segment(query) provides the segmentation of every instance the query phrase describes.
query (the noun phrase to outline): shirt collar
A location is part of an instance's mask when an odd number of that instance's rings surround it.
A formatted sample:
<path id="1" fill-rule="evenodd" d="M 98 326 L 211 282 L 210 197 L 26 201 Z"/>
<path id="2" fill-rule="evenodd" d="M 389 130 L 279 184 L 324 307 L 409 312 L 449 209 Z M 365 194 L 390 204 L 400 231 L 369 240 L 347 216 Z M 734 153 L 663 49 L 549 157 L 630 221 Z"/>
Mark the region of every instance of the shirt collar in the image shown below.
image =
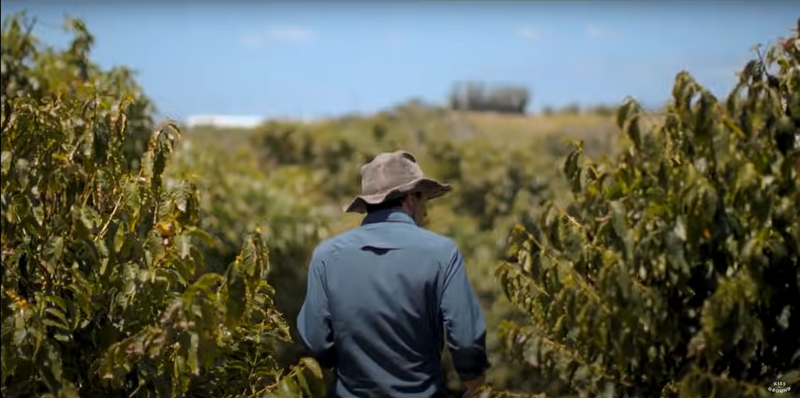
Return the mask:
<path id="1" fill-rule="evenodd" d="M 412 224 L 416 225 L 416 224 L 412 217 L 404 211 L 397 209 L 386 209 L 371 213 L 366 215 L 360 225 L 364 225 L 382 222 L 398 222 Z"/>

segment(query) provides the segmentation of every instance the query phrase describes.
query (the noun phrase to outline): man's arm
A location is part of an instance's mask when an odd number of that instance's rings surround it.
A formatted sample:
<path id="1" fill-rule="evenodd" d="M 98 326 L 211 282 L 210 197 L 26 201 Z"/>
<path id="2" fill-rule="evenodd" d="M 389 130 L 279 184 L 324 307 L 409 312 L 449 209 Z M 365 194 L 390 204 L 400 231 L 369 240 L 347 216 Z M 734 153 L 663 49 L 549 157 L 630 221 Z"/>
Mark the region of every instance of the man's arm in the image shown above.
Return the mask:
<path id="1" fill-rule="evenodd" d="M 335 363 L 335 350 L 333 340 L 333 332 L 326 285 L 324 281 L 324 265 L 316 249 L 311 260 L 307 281 L 307 287 L 306 296 L 297 320 L 297 326 L 303 343 L 312 356 L 324 367 L 332 368 Z"/>
<path id="2" fill-rule="evenodd" d="M 470 387 L 475 388 L 482 383 L 484 372 L 489 366 L 486 354 L 485 342 L 486 330 L 485 321 L 475 293 L 467 277 L 463 258 L 458 248 L 454 247 L 450 256 L 450 260 L 444 269 L 440 308 L 447 333 L 447 342 L 452 358 L 454 367 L 460 378 Z"/>

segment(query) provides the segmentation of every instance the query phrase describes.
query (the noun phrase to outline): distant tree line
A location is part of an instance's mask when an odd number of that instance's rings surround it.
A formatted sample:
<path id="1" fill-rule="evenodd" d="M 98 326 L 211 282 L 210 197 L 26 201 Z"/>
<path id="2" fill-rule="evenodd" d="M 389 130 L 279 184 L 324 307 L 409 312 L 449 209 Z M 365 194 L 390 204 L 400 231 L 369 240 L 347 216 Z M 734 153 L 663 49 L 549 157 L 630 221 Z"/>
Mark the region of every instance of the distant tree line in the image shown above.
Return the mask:
<path id="1" fill-rule="evenodd" d="M 483 82 L 458 82 L 454 86 L 450 95 L 450 108 L 454 110 L 459 110 L 483 112 L 493 112 L 515 114 L 524 114 L 528 103 L 530 99 L 530 94 L 528 89 L 520 86 L 508 85 L 497 86 L 493 87 Z"/>

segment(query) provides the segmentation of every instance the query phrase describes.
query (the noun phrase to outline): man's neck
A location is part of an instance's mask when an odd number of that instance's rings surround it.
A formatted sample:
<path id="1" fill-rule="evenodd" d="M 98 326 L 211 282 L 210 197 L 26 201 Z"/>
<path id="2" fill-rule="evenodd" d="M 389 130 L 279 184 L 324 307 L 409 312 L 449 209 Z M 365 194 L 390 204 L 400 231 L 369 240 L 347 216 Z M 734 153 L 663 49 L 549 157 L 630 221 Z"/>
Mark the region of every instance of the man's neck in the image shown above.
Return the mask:
<path id="1" fill-rule="evenodd" d="M 364 218 L 361 224 L 363 225 L 381 222 L 403 222 L 417 225 L 412 216 L 404 209 L 400 207 L 396 208 L 388 208 L 368 213 Z"/>

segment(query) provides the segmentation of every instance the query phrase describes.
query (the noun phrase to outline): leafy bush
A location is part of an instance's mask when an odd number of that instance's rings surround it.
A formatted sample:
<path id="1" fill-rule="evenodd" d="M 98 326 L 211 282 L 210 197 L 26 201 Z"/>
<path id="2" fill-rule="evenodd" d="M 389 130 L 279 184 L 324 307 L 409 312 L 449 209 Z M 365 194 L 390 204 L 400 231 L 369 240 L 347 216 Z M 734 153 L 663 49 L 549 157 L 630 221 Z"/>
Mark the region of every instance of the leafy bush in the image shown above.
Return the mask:
<path id="1" fill-rule="evenodd" d="M 464 143 L 442 142 L 433 142 L 428 149 L 430 156 L 437 160 L 436 168 L 443 180 L 453 182 L 456 186 L 455 192 L 448 198 L 452 200 L 452 208 L 460 214 L 468 215 L 478 221 L 479 228 L 483 230 L 491 230 L 499 224 L 503 218 L 519 212 L 538 202 L 540 198 L 550 198 L 547 181 L 540 168 L 530 166 L 529 152 L 524 148 L 509 150 L 492 146 L 488 143 L 482 146 L 480 142 L 471 141 Z"/>
<path id="2" fill-rule="evenodd" d="M 305 295 L 306 272 L 310 254 L 319 240 L 327 236 L 327 216 L 309 200 L 320 185 L 318 176 L 303 168 L 286 166 L 272 170 L 264 170 L 251 149 L 243 142 L 236 143 L 232 138 L 223 146 L 219 145 L 220 138 L 218 134 L 211 136 L 198 136 L 199 131 L 190 131 L 182 141 L 167 169 L 168 183 L 190 177 L 202 193 L 199 203 L 199 225 L 214 238 L 214 243 L 205 250 L 207 271 L 222 272 L 238 253 L 241 237 L 258 228 L 264 241 L 269 242 L 271 265 L 268 280 L 281 291 L 274 297 L 276 308 L 288 319 L 295 320 Z M 304 354 L 305 350 L 299 343 L 281 347 L 275 355 L 280 364 L 292 364 Z"/>
<path id="3" fill-rule="evenodd" d="M 5 22 L 2 34 L 3 91 L 2 106 L 2 289 L 2 395 L 8 397 L 163 397 L 167 396 L 232 397 L 299 394 L 319 395 L 319 366 L 308 358 L 290 369 L 279 368 L 272 356 L 278 343 L 289 339 L 289 330 L 273 303 L 273 290 L 265 278 L 269 269 L 267 249 L 257 231 L 245 239 L 239 256 L 221 273 L 198 273 L 205 263 L 203 245 L 211 240 L 199 227 L 199 197 L 194 183 L 185 180 L 167 188 L 161 177 L 179 135 L 175 126 L 167 123 L 153 131 L 149 103 L 125 69 L 102 71 L 87 59 L 92 40 L 80 21 L 69 22 L 76 38 L 64 52 L 42 47 L 26 32 L 18 15 Z M 147 137 L 147 148 L 138 146 L 137 139 Z"/>
<path id="4" fill-rule="evenodd" d="M 618 122 L 632 144 L 611 162 L 600 164 L 582 158 L 580 145 L 565 159 L 564 172 L 571 185 L 574 201 L 565 208 L 549 204 L 534 229 L 517 228 L 512 246 L 513 260 L 499 266 L 497 272 L 509 298 L 528 315 L 529 323 L 505 322 L 499 329 L 509 355 L 539 373 L 539 377 L 560 382 L 548 387 L 551 394 L 578 394 L 592 396 L 609 391 L 613 396 L 714 397 L 773 396 L 767 389 L 773 382 L 800 383 L 800 317 L 797 312 L 800 301 L 800 188 L 800 148 L 794 143 L 800 133 L 800 38 L 797 34 L 782 46 L 771 48 L 762 62 L 752 60 L 742 71 L 739 84 L 724 102 L 717 99 L 684 72 L 676 75 L 672 102 L 663 127 L 649 133 L 641 130 L 642 109 L 632 100 L 619 109 Z"/>

